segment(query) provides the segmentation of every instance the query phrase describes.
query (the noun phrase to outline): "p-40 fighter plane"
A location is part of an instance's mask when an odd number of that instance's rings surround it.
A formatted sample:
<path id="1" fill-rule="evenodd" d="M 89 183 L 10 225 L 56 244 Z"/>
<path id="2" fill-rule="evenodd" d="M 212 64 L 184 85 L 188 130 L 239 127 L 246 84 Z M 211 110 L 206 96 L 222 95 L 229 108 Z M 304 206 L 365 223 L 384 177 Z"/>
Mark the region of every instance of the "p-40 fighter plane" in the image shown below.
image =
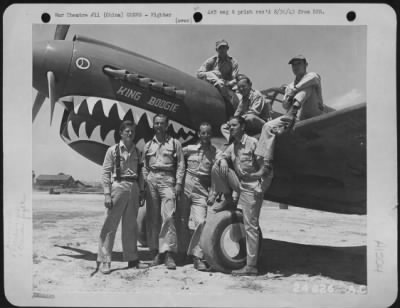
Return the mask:
<path id="1" fill-rule="evenodd" d="M 73 149 L 95 163 L 102 164 L 107 148 L 118 141 L 118 128 L 123 119 L 137 122 L 136 141 L 140 149 L 153 136 L 152 119 L 156 113 L 166 113 L 170 119 L 169 133 L 185 145 L 196 141 L 196 129 L 203 120 L 210 122 L 214 130 L 214 136 L 220 136 L 220 127 L 234 111 L 228 108 L 218 90 L 210 84 L 164 64 L 141 55 L 101 41 L 75 35 L 72 41 L 65 40 L 69 26 L 57 26 L 54 40 L 36 43 L 33 47 L 33 86 L 38 92 L 33 107 L 33 121 L 47 96 L 50 101 L 52 118 L 56 101 L 65 108 L 60 127 L 60 137 Z M 297 123 L 292 130 L 279 136 L 275 147 L 274 180 L 265 195 L 266 200 L 284 203 L 300 207 L 347 214 L 366 214 L 366 103 L 335 111 L 327 106 L 325 114 Z M 213 230 L 211 237 L 204 231 L 202 242 L 213 247 L 213 254 L 206 254 L 211 249 L 205 249 L 207 261 L 215 268 L 223 271 L 244 266 L 246 258 L 244 236 L 221 238 L 226 231 L 240 225 L 243 231 L 241 211 L 223 211 L 208 229 Z M 275 110 L 281 94 L 278 88 L 272 88 L 261 92 L 268 97 Z M 274 117 L 282 114 L 274 111 Z"/>

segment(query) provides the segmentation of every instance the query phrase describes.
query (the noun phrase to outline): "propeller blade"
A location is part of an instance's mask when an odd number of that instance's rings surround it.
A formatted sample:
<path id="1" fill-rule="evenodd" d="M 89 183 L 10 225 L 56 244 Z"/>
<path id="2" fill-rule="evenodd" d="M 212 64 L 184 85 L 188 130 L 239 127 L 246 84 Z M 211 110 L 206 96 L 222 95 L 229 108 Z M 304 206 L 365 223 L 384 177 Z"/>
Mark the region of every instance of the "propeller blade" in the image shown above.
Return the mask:
<path id="1" fill-rule="evenodd" d="M 70 25 L 57 25 L 54 37 L 54 40 L 65 40 L 65 38 L 68 32 Z"/>
<path id="2" fill-rule="evenodd" d="M 38 92 L 35 99 L 32 110 L 32 122 L 34 121 L 40 109 L 43 104 L 45 99 L 46 99 L 46 96 L 39 92 Z"/>
<path id="3" fill-rule="evenodd" d="M 47 72 L 48 86 L 49 97 L 51 109 L 50 120 L 50 126 L 52 123 L 53 116 L 56 100 L 56 94 L 55 77 L 54 73 L 52 71 L 48 71 L 50 72 Z"/>

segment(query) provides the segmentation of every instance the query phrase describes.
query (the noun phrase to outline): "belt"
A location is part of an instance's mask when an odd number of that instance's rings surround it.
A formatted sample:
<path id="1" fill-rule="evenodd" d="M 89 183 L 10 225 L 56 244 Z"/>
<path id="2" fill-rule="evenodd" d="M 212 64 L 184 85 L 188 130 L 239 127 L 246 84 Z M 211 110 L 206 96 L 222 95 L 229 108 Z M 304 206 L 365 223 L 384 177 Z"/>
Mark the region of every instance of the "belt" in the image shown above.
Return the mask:
<path id="1" fill-rule="evenodd" d="M 174 170 L 170 170 L 154 169 L 150 169 L 150 172 L 155 173 L 163 173 L 174 174 L 175 172 Z"/>
<path id="2" fill-rule="evenodd" d="M 137 177 L 120 177 L 120 180 L 116 180 L 118 179 L 116 178 L 113 179 L 118 182 L 124 181 L 131 182 L 137 182 Z"/>

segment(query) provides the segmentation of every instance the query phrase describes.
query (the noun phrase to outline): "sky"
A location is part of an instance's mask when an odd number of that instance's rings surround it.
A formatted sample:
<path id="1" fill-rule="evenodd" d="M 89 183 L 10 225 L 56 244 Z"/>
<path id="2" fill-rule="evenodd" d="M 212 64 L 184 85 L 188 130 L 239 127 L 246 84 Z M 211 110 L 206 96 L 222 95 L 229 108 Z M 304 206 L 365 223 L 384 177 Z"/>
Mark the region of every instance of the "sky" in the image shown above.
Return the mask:
<path id="1" fill-rule="evenodd" d="M 70 40 L 77 34 L 101 40 L 147 56 L 192 75 L 205 60 L 215 54 L 215 41 L 222 39 L 228 40 L 230 47 L 229 54 L 239 62 L 239 71 L 249 76 L 255 89 L 261 90 L 291 82 L 294 77 L 288 61 L 297 54 L 303 54 L 309 62 L 308 69 L 321 75 L 324 103 L 332 108 L 340 109 L 366 100 L 366 36 L 367 30 L 365 26 L 261 26 L 247 25 L 243 26 L 175 25 L 71 25 L 66 40 Z M 54 114 L 53 123 L 50 127 L 50 105 L 47 99 L 32 126 L 32 166 L 36 174 L 55 174 L 61 172 L 72 175 L 76 179 L 84 181 L 100 181 L 101 167 L 78 154 L 62 141 L 59 131 L 63 109 L 57 103 Z M 33 29 L 33 42 L 53 39 L 55 25 L 35 25 Z M 37 91 L 32 89 L 32 104 Z"/>

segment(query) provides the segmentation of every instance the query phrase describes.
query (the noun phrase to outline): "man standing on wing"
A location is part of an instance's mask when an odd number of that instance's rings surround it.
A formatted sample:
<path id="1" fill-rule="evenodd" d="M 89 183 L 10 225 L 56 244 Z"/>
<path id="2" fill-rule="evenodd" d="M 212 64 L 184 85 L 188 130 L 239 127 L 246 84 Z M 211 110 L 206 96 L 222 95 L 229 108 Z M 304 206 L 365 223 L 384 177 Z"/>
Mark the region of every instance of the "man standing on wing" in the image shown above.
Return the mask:
<path id="1" fill-rule="evenodd" d="M 263 126 L 267 121 L 271 120 L 271 114 L 270 116 L 271 108 L 269 102 L 267 102 L 265 98 L 259 91 L 252 88 L 252 84 L 251 80 L 245 74 L 240 74 L 236 76 L 238 90 L 241 95 L 240 102 L 233 116 L 241 116 L 245 119 L 246 123 L 246 132 L 250 135 L 254 135 L 260 133 Z M 227 122 L 221 126 L 221 131 L 224 137 L 229 141 L 229 128 Z"/>
<path id="2" fill-rule="evenodd" d="M 139 193 L 143 188 L 143 181 L 139 181 L 140 172 L 138 170 L 140 155 L 133 141 L 135 136 L 135 124 L 130 121 L 125 121 L 121 124 L 119 132 L 122 140 L 117 144 L 112 146 L 107 150 L 104 161 L 102 177 L 107 215 L 100 234 L 99 247 L 97 261 L 101 263 L 100 271 L 105 274 L 111 273 L 111 266 L 112 250 L 114 243 L 115 236 L 119 223 L 122 217 L 122 230 L 121 232 L 124 261 L 128 261 L 128 268 L 140 268 L 145 267 L 139 263 L 137 248 L 137 235 L 138 231 L 137 222 L 137 216 L 139 204 Z M 140 185 L 142 189 L 138 189 Z"/>
<path id="3" fill-rule="evenodd" d="M 184 187 L 184 193 L 178 205 L 180 213 L 180 233 L 177 238 L 183 238 L 182 244 L 186 248 L 188 228 L 194 231 L 186 254 L 193 257 L 194 268 L 200 271 L 206 271 L 207 267 L 203 259 L 203 252 L 199 244 L 201 235 L 207 215 L 208 204 L 213 204 L 216 198 L 215 193 L 210 189 L 211 185 L 211 169 L 215 162 L 217 157 L 221 155 L 221 151 L 211 144 L 212 127 L 208 122 L 200 123 L 198 135 L 200 142 L 194 145 L 189 145 L 183 148 L 183 151 L 187 164 Z M 190 218 L 188 214 L 190 209 Z"/>
<path id="4" fill-rule="evenodd" d="M 217 161 L 212 170 L 212 183 L 213 189 L 218 193 L 223 193 L 225 197 L 225 208 L 229 207 L 233 203 L 232 194 L 232 190 L 239 194 L 238 205 L 242 207 L 246 238 L 247 261 L 245 267 L 238 270 L 232 271 L 232 275 L 257 275 L 258 271 L 257 267 L 259 246 L 259 232 L 258 234 L 260 210 L 263 200 L 264 193 L 271 183 L 272 175 L 272 170 L 265 166 L 263 158 L 254 154 L 258 140 L 245 134 L 245 120 L 239 116 L 234 116 L 229 120 L 230 133 L 234 141 L 224 152 L 221 159 Z M 228 166 L 233 166 L 233 169 Z"/>
<path id="5" fill-rule="evenodd" d="M 153 128 L 155 132 L 155 136 L 144 146 L 144 160 L 143 175 L 147 185 L 147 196 L 146 200 L 147 208 L 146 218 L 148 234 L 148 245 L 153 256 L 152 267 L 164 263 L 168 269 L 176 269 L 174 255 L 177 251 L 177 237 L 175 223 L 176 199 L 180 197 L 185 167 L 184 159 L 180 142 L 167 134 L 168 124 L 168 117 L 163 114 L 159 114 L 153 117 Z"/>
<path id="6" fill-rule="evenodd" d="M 321 85 L 321 79 L 318 74 L 311 72 L 307 73 L 307 68 L 308 64 L 304 56 L 299 55 L 291 59 L 289 63 L 295 76 L 295 80 L 286 87 L 283 106 L 287 111 L 285 115 L 268 122 L 263 126 L 258 145 L 255 154 L 264 157 L 265 161 L 272 165 L 274 150 L 275 139 L 276 135 L 282 132 L 289 127 L 293 126 L 296 119 L 303 120 L 322 114 L 324 109 L 323 104 Z"/>

